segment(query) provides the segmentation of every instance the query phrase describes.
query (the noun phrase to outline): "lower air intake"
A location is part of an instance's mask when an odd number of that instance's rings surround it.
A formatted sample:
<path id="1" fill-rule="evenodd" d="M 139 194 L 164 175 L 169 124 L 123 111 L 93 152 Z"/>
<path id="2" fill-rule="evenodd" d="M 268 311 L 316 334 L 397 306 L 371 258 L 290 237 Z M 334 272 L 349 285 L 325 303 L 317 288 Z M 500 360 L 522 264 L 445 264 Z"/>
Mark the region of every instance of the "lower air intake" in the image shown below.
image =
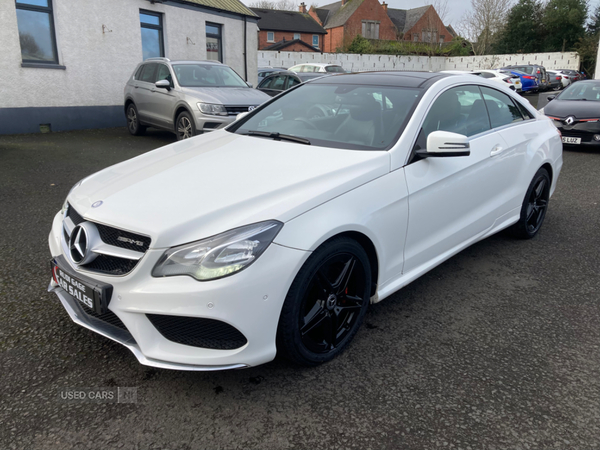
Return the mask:
<path id="1" fill-rule="evenodd" d="M 212 319 L 152 314 L 147 314 L 148 319 L 165 338 L 171 341 L 182 344 L 197 347 L 224 350 L 230 350 L 239 348 L 246 344 L 247 340 L 243 334 L 233 326 L 217 320 Z"/>

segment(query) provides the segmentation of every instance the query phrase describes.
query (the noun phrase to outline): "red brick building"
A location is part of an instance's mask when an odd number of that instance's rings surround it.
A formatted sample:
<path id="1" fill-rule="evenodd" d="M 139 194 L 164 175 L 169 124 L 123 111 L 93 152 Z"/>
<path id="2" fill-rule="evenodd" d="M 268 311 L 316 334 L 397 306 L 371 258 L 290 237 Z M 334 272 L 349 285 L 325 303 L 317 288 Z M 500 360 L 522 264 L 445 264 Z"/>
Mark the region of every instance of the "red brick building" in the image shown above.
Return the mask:
<path id="1" fill-rule="evenodd" d="M 324 38 L 323 52 L 334 52 L 350 44 L 357 34 L 370 39 L 397 40 L 397 31 L 396 27 L 378 0 L 342 0 L 335 3 L 310 9 L 309 13 L 327 32 Z"/>
<path id="2" fill-rule="evenodd" d="M 395 9 L 388 8 L 384 1 L 383 6 L 386 10 L 388 15 L 396 27 L 399 40 L 419 42 L 442 43 L 451 41 L 454 36 L 454 31 L 450 26 L 446 27 L 438 15 L 434 7 L 430 5 L 407 10 Z"/>
<path id="3" fill-rule="evenodd" d="M 259 31 L 258 36 L 258 50 L 266 50 L 307 51 L 315 51 L 319 52 L 323 51 L 323 37 L 327 34 L 326 30 L 307 13 L 305 4 L 301 3 L 299 12 L 256 8 L 251 8 L 252 11 L 260 17 L 258 24 Z"/>

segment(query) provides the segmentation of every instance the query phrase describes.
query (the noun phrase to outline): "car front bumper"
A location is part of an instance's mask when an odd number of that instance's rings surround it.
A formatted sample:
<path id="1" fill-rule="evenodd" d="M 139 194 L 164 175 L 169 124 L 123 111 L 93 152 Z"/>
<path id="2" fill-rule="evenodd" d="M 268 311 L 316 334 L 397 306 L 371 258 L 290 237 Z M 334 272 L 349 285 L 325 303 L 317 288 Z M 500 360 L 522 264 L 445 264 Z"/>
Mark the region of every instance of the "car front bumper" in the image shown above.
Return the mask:
<path id="1" fill-rule="evenodd" d="M 52 279 L 48 290 L 56 294 L 73 321 L 129 348 L 141 364 L 167 369 L 207 371 L 255 366 L 272 360 L 276 354 L 275 336 L 282 306 L 294 276 L 311 253 L 273 244 L 248 268 L 231 276 L 206 282 L 200 282 L 188 276 L 155 278 L 150 275 L 153 267 L 166 249 L 149 249 L 132 272 L 124 276 L 111 276 L 80 270 L 63 254 L 62 214 L 58 213 L 54 219 L 52 230 L 49 236 L 49 245 L 53 258 L 59 258 L 70 272 L 111 285 L 113 290 L 108 309 L 118 317 L 126 329 L 120 329 L 87 313 L 78 300 L 69 294 Z M 243 334 L 247 342 L 239 348 L 225 350 L 186 345 L 167 339 L 151 322 L 146 314 L 210 319 L 226 323 Z"/>
<path id="2" fill-rule="evenodd" d="M 194 113 L 195 124 L 197 132 L 208 132 L 223 128 L 234 121 L 237 116 L 235 115 L 221 116 L 211 115 L 207 115 L 198 111 Z"/>

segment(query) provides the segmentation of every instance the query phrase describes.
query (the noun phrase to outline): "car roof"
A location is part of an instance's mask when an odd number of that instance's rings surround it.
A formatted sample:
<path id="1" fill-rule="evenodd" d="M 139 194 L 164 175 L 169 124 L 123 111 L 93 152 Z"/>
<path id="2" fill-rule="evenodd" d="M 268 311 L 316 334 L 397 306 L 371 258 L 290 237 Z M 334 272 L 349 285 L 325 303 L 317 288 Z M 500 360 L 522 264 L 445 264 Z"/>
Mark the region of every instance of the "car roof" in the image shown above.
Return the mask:
<path id="1" fill-rule="evenodd" d="M 447 74 L 427 72 L 395 71 L 381 71 L 379 72 L 362 72 L 341 74 L 337 74 L 312 80 L 310 84 L 347 84 L 370 85 L 379 85 L 388 86 L 425 88 L 429 86 L 440 79 L 452 76 Z"/>
<path id="2" fill-rule="evenodd" d="M 340 67 L 342 66 L 338 64 L 328 63 L 302 63 L 294 66 L 302 66 L 307 65 L 321 67 L 336 66 Z"/>

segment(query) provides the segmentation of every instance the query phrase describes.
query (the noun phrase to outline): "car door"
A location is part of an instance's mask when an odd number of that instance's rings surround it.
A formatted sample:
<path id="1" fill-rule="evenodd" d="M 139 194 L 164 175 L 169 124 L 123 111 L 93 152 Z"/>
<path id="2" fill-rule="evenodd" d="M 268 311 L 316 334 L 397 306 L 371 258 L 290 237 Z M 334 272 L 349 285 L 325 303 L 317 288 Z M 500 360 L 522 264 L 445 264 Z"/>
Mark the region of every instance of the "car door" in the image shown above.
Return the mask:
<path id="1" fill-rule="evenodd" d="M 154 85 L 150 90 L 150 99 L 148 107 L 148 121 L 158 126 L 173 130 L 174 124 L 174 117 L 175 109 L 178 99 L 177 93 L 174 88 L 173 77 L 169 68 L 166 64 L 158 63 L 156 73 L 155 82 L 162 80 L 168 80 L 171 86 L 170 90 L 162 88 L 158 88 Z"/>
<path id="2" fill-rule="evenodd" d="M 514 100 L 504 93 L 492 88 L 482 86 L 480 87 L 489 115 L 492 129 L 502 137 L 504 144 L 491 153 L 491 157 L 494 162 L 494 170 L 489 173 L 488 182 L 497 187 L 494 198 L 494 203 L 497 208 L 496 216 L 498 221 L 515 214 L 515 210 L 521 207 L 523 199 L 523 186 L 522 181 L 526 177 L 528 165 L 526 161 L 529 144 L 535 137 L 535 133 L 532 134 L 529 120 L 533 118 L 529 115 L 524 117 L 522 111 L 527 114 L 527 110 L 518 107 Z"/>
<path id="3" fill-rule="evenodd" d="M 144 69 L 141 73 L 140 78 L 135 86 L 135 102 L 141 120 L 146 123 L 152 123 L 150 113 L 152 98 L 152 94 L 151 90 L 155 87 L 156 72 L 158 64 L 154 63 L 148 63 L 144 65 Z"/>
<path id="4" fill-rule="evenodd" d="M 404 272 L 417 271 L 432 261 L 454 253 L 468 243 L 474 241 L 492 227 L 496 219 L 497 208 L 493 200 L 505 183 L 498 183 L 498 177 L 493 176 L 496 161 L 490 154 L 505 145 L 500 135 L 492 130 L 482 94 L 476 85 L 453 87 L 440 94 L 430 108 L 424 120 L 413 149 L 413 158 L 405 168 L 409 197 L 409 223 L 406 242 Z M 470 155 L 458 157 L 430 157 L 421 160 L 414 152 L 426 148 L 427 135 L 438 130 L 460 133 L 469 137 Z"/>

